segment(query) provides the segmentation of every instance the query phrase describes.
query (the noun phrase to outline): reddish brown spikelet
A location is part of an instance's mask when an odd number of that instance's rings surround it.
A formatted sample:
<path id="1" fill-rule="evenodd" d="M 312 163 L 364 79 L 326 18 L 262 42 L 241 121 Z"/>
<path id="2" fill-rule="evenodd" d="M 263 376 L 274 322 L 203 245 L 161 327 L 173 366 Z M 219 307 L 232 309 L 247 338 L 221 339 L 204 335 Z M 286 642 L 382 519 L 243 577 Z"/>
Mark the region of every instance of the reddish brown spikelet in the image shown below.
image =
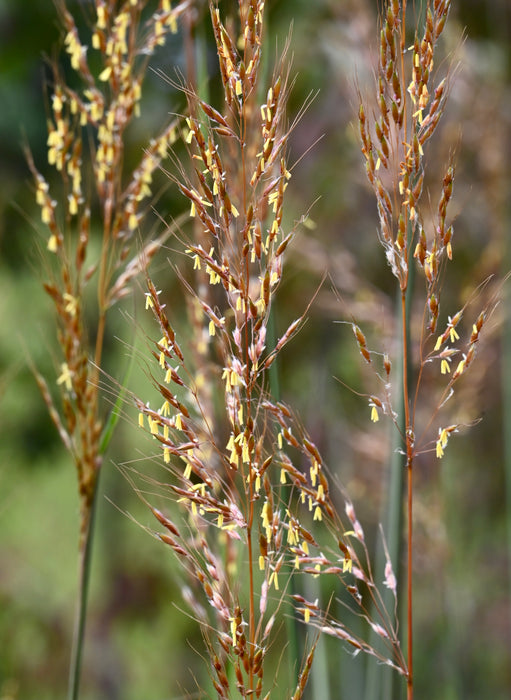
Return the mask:
<path id="1" fill-rule="evenodd" d="M 312 666 L 315 650 L 315 646 L 309 653 L 306 660 L 299 677 L 298 684 L 294 694 L 293 695 L 292 700 L 300 700 L 303 696 L 305 689 L 310 673 Z"/>
<path id="2" fill-rule="evenodd" d="M 439 312 L 439 305 L 436 296 L 432 293 L 429 297 L 428 301 L 428 305 L 430 314 L 428 328 L 433 335 L 436 330 Z"/>
<path id="3" fill-rule="evenodd" d="M 158 521 L 165 527 L 174 535 L 177 537 L 180 537 L 180 533 L 176 526 L 161 513 L 158 509 L 151 507 L 151 511 Z"/>
<path id="4" fill-rule="evenodd" d="M 371 357 L 368 349 L 367 348 L 367 344 L 365 336 L 357 324 L 352 324 L 353 331 L 358 343 L 360 352 L 366 361 L 371 365 Z"/>
<path id="5" fill-rule="evenodd" d="M 171 537 L 164 533 L 160 533 L 158 536 L 160 540 L 166 544 L 170 545 L 175 552 L 179 555 L 185 557 L 189 557 L 188 552 Z"/>

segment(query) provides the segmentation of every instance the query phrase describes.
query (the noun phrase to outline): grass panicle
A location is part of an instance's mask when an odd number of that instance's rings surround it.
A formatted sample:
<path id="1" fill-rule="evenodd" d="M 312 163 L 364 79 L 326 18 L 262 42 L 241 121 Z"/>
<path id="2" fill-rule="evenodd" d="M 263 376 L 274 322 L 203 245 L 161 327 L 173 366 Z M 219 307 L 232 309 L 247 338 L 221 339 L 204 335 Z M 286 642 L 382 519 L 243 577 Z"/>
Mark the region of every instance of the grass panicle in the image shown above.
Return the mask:
<path id="1" fill-rule="evenodd" d="M 162 403 L 153 409 L 143 398 L 136 399 L 141 425 L 158 442 L 171 479 L 167 496 L 179 504 L 181 523 L 160 536 L 181 560 L 202 595 L 193 609 L 210 609 L 210 616 L 198 618 L 222 670 L 214 685 L 222 698 L 226 658 L 235 670 L 237 689 L 243 694 L 263 692 L 263 660 L 267 652 L 271 628 L 291 576 L 330 577 L 332 590 L 343 585 L 357 613 L 389 644 L 386 653 L 380 653 L 329 616 L 327 610 L 294 593 L 297 612 L 304 621 L 407 673 L 392 612 L 387 612 L 372 576 L 363 530 L 348 499 L 344 519 L 339 516 L 330 495 L 329 477 L 319 451 L 284 404 L 275 402 L 268 392 L 268 372 L 286 343 L 297 333 L 305 318 L 299 316 L 270 346 L 268 328 L 272 305 L 283 274 L 285 252 L 295 233 L 283 225 L 285 194 L 291 175 L 286 160 L 286 144 L 291 130 L 285 118 L 289 83 L 285 52 L 276 67 L 269 85 L 261 88 L 259 71 L 263 41 L 263 3 L 240 3 L 238 22 L 240 37 L 228 33 L 216 4 L 210 6 L 224 96 L 224 113 L 200 99 L 190 87 L 186 88 L 189 112 L 184 135 L 193 169 L 181 162 L 167 172 L 189 203 L 193 232 L 200 240 L 182 240 L 189 270 L 180 272 L 187 296 L 195 299 L 194 332 L 188 346 L 181 342 L 162 301 L 163 295 L 149 278 L 146 304 L 158 322 L 160 338 L 154 343 L 152 378 Z M 304 668 L 294 697 L 300 697 L 308 671 Z M 334 538 L 330 555 L 322 546 L 325 537 Z M 212 413 L 210 395 L 224 397 Z M 369 358 L 362 332 L 356 327 L 356 335 Z M 370 597 L 376 617 L 366 604 L 365 595 Z M 227 557 L 228 565 L 220 574 L 220 563 Z"/>
<path id="2" fill-rule="evenodd" d="M 89 4 L 85 31 L 81 29 L 64 1 L 60 0 L 57 4 L 68 67 L 51 62 L 52 79 L 49 88 L 47 155 L 48 165 L 56 171 L 58 184 L 45 178 L 27 148 L 27 160 L 35 183 L 35 197 L 48 232 L 46 248 L 48 278 L 43 287 L 55 305 L 58 344 L 61 356 L 56 385 L 58 400 L 43 377 L 35 373 L 51 416 L 75 466 L 80 500 L 80 592 L 68 697 L 77 698 L 78 694 L 92 532 L 92 518 L 99 475 L 107 445 L 102 436 L 110 433 L 110 418 L 102 413 L 98 391 L 98 380 L 102 365 L 108 311 L 130 292 L 132 281 L 147 267 L 167 235 L 140 242 L 144 221 L 152 196 L 153 176 L 176 136 L 176 123 L 172 122 L 150 141 L 132 172 L 125 165 L 126 131 L 131 122 L 140 115 L 143 83 L 150 57 L 157 47 L 163 45 L 168 34 L 176 31 L 179 18 L 190 5 L 189 1 L 173 5 L 162 0 L 144 22 L 141 16 L 148 2 L 123 2 L 118 6 L 98 0 Z M 99 232 L 99 248 L 94 245 Z"/>
<path id="3" fill-rule="evenodd" d="M 391 372 L 386 360 L 375 372 L 383 387 L 381 395 L 368 397 L 372 420 L 377 421 L 381 412 L 391 416 L 400 432 L 401 448 L 407 475 L 406 500 L 407 526 L 406 542 L 407 576 L 407 698 L 413 698 L 413 479 L 416 457 L 423 452 L 434 450 L 437 458 L 442 458 L 449 439 L 462 426 L 442 422 L 441 411 L 454 392 L 455 384 L 469 369 L 474 358 L 481 332 L 494 306 L 493 300 L 476 316 L 464 342 L 457 333 L 469 303 L 447 318 L 447 322 L 439 328 L 440 308 L 443 280 L 453 259 L 453 227 L 448 218 L 448 206 L 452 198 L 455 169 L 452 153 L 445 164 L 437 210 L 431 215 L 429 201 L 423 206 L 422 199 L 427 175 L 426 152 L 444 111 L 449 91 L 449 75 L 438 77 L 437 62 L 438 45 L 451 8 L 450 0 L 436 0 L 425 3 L 423 18 L 417 25 L 412 46 L 407 46 L 407 3 L 394 0 L 386 3 L 382 18 L 374 111 L 370 111 L 361 98 L 359 110 L 359 127 L 362 152 L 365 160 L 367 176 L 376 198 L 379 221 L 378 236 L 388 264 L 398 284 L 400 298 L 401 358 L 402 413 L 394 410 L 391 401 Z M 441 376 L 440 390 L 428 417 L 422 408 L 432 404 L 423 391 L 425 376 L 433 370 Z M 423 313 L 418 335 L 412 331 L 410 309 L 418 301 L 421 286 Z M 367 362 L 372 364 L 373 352 L 368 349 L 363 332 L 355 325 L 354 330 L 360 351 Z"/>

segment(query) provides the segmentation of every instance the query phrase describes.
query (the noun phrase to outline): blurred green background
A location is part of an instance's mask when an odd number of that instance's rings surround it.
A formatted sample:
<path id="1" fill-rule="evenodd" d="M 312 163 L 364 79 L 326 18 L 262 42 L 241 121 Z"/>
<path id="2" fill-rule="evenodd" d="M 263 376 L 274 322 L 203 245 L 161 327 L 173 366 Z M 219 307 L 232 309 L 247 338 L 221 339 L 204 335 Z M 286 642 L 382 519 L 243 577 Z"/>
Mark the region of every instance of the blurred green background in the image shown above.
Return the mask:
<path id="1" fill-rule="evenodd" d="M 275 0 L 269 3 L 270 61 L 276 40 L 282 46 L 292 24 L 291 42 L 296 83 L 290 106 L 290 120 L 311 91 L 318 94 L 292 135 L 291 162 L 298 161 L 288 191 L 289 224 L 310 207 L 315 230 L 302 229 L 290 253 L 278 301 L 277 324 L 283 328 L 306 308 L 326 271 L 329 275 L 310 309 L 304 330 L 285 350 L 279 369 L 282 397 L 300 411 L 303 422 L 352 497 L 368 531 L 381 521 L 390 444 L 388 425 L 370 425 L 367 404 L 334 380 L 336 376 L 359 392 L 375 390 L 360 363 L 349 325 L 334 323 L 356 317 L 373 348 L 393 351 L 395 283 L 376 237 L 377 214 L 357 142 L 356 83 L 364 95 L 371 91 L 376 52 L 378 3 L 367 0 Z M 22 148 L 28 142 L 40 169 L 50 177 L 46 164 L 45 60 L 59 49 L 59 32 L 55 8 L 49 0 L 0 0 L 0 699 L 41 700 L 65 697 L 76 583 L 78 510 L 75 477 L 27 364 L 28 356 L 52 382 L 60 362 L 54 339 L 53 310 L 40 285 L 44 276 L 39 249 L 46 245 Z M 419 460 L 416 484 L 416 697 L 503 700 L 511 696 L 511 645 L 509 555 L 509 463 L 511 358 L 507 288 L 504 298 L 492 320 L 473 370 L 459 388 L 446 414 L 463 423 L 484 419 L 452 440 L 441 463 L 428 454 Z M 167 551 L 120 511 L 128 510 L 143 523 L 150 522 L 115 465 L 147 454 L 147 445 L 139 445 L 133 421 L 121 421 L 105 465 L 94 565 L 83 684 L 83 699 L 168 700 L 195 693 L 194 674 L 201 678 L 200 636 L 181 609 L 180 578 Z M 446 113 L 427 159 L 431 210 L 435 209 L 449 152 L 455 148 L 457 168 L 451 215 L 455 218 L 454 259 L 445 282 L 440 326 L 463 305 L 481 281 L 494 274 L 496 281 L 511 269 L 511 11 L 508 0 L 466 0 L 455 2 L 442 50 L 445 57 L 438 70 L 454 69 Z M 148 74 L 141 117 L 132 135 L 134 158 L 149 137 L 183 102 L 159 77 Z M 334 698 L 362 698 L 366 660 L 351 658 L 329 642 L 329 676 Z M 144 330 L 137 296 L 113 313 L 106 363 L 118 377 L 128 359 L 123 341 L 132 342 L 134 333 L 122 312 L 134 314 Z M 178 40 L 154 56 L 154 66 L 171 75 L 184 56 Z M 154 264 L 155 274 L 168 291 L 174 287 L 164 256 Z M 158 205 L 177 214 L 172 193 Z M 143 374 L 133 377 L 133 387 L 144 396 Z M 469 330 L 479 308 L 477 299 L 467 313 Z M 80 3 L 68 3 L 77 13 Z"/>

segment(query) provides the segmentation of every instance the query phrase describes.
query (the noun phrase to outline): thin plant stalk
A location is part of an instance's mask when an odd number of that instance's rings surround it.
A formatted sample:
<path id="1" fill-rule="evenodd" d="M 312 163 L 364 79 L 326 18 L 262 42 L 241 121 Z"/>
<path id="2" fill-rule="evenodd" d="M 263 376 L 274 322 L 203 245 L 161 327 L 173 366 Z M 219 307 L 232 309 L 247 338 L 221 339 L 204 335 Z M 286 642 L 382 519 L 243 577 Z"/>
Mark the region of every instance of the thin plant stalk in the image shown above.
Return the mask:
<path id="1" fill-rule="evenodd" d="M 90 580 L 91 576 L 94 541 L 94 535 L 98 514 L 98 500 L 101 487 L 101 469 L 99 469 L 95 480 L 93 497 L 83 544 L 79 552 L 79 567 L 78 576 L 79 586 L 72 643 L 68 685 L 68 700 L 79 700 L 80 680 L 82 666 L 85 637 Z M 125 399 L 126 390 L 133 367 L 136 354 L 136 339 L 134 339 L 130 359 L 114 405 L 106 421 L 99 443 L 99 454 L 104 456 L 108 448 L 120 416 L 123 403 Z"/>
<path id="2" fill-rule="evenodd" d="M 402 380 L 404 421 L 406 445 L 407 493 L 407 632 L 407 664 L 408 668 L 407 685 L 407 700 L 413 700 L 413 456 L 413 427 L 410 421 L 409 370 L 408 369 L 409 354 L 408 345 L 409 341 L 407 292 L 410 281 L 408 272 L 404 277 L 406 283 L 401 285 L 401 317 L 402 339 Z M 407 0 L 402 0 L 402 9 L 401 13 L 402 23 L 400 41 L 401 76 L 404 84 L 405 69 L 404 60 L 406 48 L 406 22 Z M 403 106 L 403 119 L 404 143 L 408 142 L 407 100 L 405 98 Z M 410 207 L 408 203 L 405 207 L 405 220 L 409 220 Z M 407 231 L 408 250 L 413 239 Z"/>
<path id="3" fill-rule="evenodd" d="M 84 539 L 84 544 L 79 553 L 79 586 L 72 643 L 68 685 L 68 700 L 78 700 L 79 695 L 87 615 L 89 586 L 91 573 L 94 536 L 94 532 L 96 521 L 98 495 L 100 480 L 100 471 L 96 480 L 94 493 L 87 530 Z"/>
<path id="4" fill-rule="evenodd" d="M 503 435 L 505 484 L 506 500 L 506 520 L 508 549 L 511 553 L 511 438 L 510 434 L 511 428 L 511 320 L 507 313 L 503 322 L 502 345 L 502 376 L 503 398 Z M 511 268 L 511 250 L 506 240 L 505 258 L 506 272 Z M 508 559 L 509 573 L 509 593 L 511 602 L 511 555 Z M 505 308 L 508 309 L 511 296 L 508 288 L 505 293 L 506 302 L 504 304 Z"/>
<path id="5" fill-rule="evenodd" d="M 406 346 L 400 345 L 400 353 L 397 359 L 398 368 L 394 390 L 396 399 L 398 427 L 392 426 L 391 445 L 391 452 L 388 467 L 381 487 L 386 496 L 382 518 L 384 525 L 384 535 L 390 558 L 392 562 L 402 562 L 404 545 L 407 539 L 404 529 L 404 522 L 403 504 L 405 500 L 405 487 L 407 474 L 401 448 L 401 437 L 406 431 L 405 418 L 403 381 L 410 382 L 410 377 L 404 373 L 403 352 L 410 347 L 410 320 L 412 283 L 407 290 L 406 336 Z M 395 674 L 383 665 L 368 664 L 366 675 L 365 699 L 370 700 L 377 698 L 381 700 L 395 700 L 397 691 Z M 378 578 L 384 578 L 385 560 L 385 552 L 380 545 L 375 553 L 376 569 Z M 395 322 L 401 328 L 401 295 L 399 291 L 395 304 Z M 397 586 L 401 588 L 401 583 L 406 577 L 406 568 L 400 565 L 396 567 Z M 391 592 L 387 591 L 385 598 L 388 606 L 392 605 Z M 377 644 L 378 640 L 373 632 L 372 637 L 372 644 Z M 409 273 L 414 277 L 414 268 Z"/>

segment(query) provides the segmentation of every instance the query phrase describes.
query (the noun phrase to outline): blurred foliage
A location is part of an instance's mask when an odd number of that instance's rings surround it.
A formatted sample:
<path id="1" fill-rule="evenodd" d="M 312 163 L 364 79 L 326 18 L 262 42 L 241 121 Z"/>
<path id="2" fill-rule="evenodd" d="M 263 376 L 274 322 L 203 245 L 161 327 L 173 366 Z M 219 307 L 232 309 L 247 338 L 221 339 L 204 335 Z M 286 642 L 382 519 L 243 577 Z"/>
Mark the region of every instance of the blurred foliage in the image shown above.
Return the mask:
<path id="1" fill-rule="evenodd" d="M 366 184 L 356 134 L 356 84 L 364 94 L 371 90 L 379 2 L 355 0 L 276 0 L 269 2 L 270 52 L 290 34 L 296 83 L 290 108 L 296 112 L 311 91 L 316 97 L 294 132 L 291 147 L 295 162 L 287 212 L 290 223 L 310 207 L 315 230 L 302 229 L 291 253 L 276 313 L 276 325 L 283 328 L 303 311 L 319 288 L 301 335 L 285 349 L 280 368 L 281 395 L 301 411 L 302 420 L 357 504 L 359 514 L 375 527 L 380 519 L 389 435 L 385 425 L 370 426 L 367 404 L 334 380 L 336 376 L 357 391 L 371 391 L 371 380 L 361 366 L 349 326 L 334 322 L 356 317 L 375 349 L 392 349 L 395 326 L 393 316 L 393 280 L 376 239 L 376 208 Z M 42 292 L 39 219 L 23 154 L 23 144 L 28 142 L 40 167 L 45 166 L 45 55 L 57 56 L 59 35 L 52 2 L 0 0 L 0 435 L 0 698 L 26 700 L 64 697 L 74 601 L 78 506 L 74 479 L 27 364 L 28 356 L 51 380 L 57 363 L 49 329 L 52 322 L 50 304 Z M 424 454 L 417 477 L 416 538 L 416 690 L 418 698 L 509 698 L 511 683 L 509 652 L 511 637 L 504 489 L 502 419 L 500 365 L 499 326 L 508 310 L 501 308 L 468 383 L 458 393 L 457 405 L 463 407 L 462 421 L 484 420 L 452 442 L 442 463 Z M 164 549 L 124 515 L 125 510 L 144 523 L 148 519 L 114 465 L 122 461 L 137 460 L 151 453 L 147 443 L 139 445 L 132 414 L 120 426 L 107 462 L 93 575 L 83 698 L 158 699 L 196 693 L 194 676 L 204 681 L 193 623 L 181 611 L 180 581 Z M 451 299 L 443 318 L 455 312 L 488 274 L 501 275 L 509 253 L 511 182 L 511 10 L 507 0 L 466 0 L 453 8 L 444 59 L 455 68 L 447 114 L 430 157 L 431 199 L 434 208 L 449 150 L 456 149 L 454 262 L 445 283 Z M 146 85 L 145 106 L 133 136 L 133 158 L 147 137 L 182 105 L 182 98 L 155 73 Z M 135 315 L 141 338 L 144 333 L 138 301 L 129 299 L 114 325 L 108 349 L 111 366 L 127 362 L 133 334 L 128 315 Z M 363 662 L 359 659 L 338 662 L 339 651 L 327 644 L 337 660 L 329 668 L 336 697 L 362 697 Z M 156 55 L 154 64 L 173 79 L 176 65 L 184 66 L 184 48 L 178 41 Z M 163 214 L 178 214 L 179 199 L 169 190 L 158 205 Z M 169 274 L 164 258 L 155 264 L 156 276 Z M 145 380 L 142 361 L 133 388 L 140 388 Z M 80 13 L 79 2 L 69 5 Z"/>

